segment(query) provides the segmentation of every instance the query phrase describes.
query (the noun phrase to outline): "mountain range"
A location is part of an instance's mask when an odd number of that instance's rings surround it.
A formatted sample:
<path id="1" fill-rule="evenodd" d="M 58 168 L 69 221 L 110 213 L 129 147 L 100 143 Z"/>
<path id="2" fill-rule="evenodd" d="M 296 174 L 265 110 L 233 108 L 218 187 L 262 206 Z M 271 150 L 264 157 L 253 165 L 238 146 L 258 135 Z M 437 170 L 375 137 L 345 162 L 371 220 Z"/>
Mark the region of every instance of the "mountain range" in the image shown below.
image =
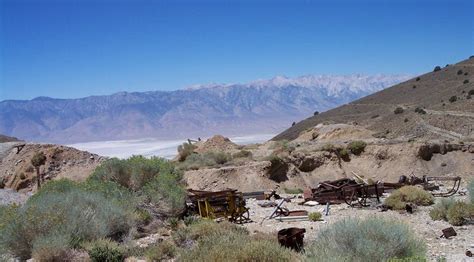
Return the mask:
<path id="1" fill-rule="evenodd" d="M 474 55 L 467 59 L 454 64 L 449 64 L 445 66 L 434 66 L 434 70 L 418 76 L 367 96 L 308 118 L 304 119 L 273 138 L 275 140 L 291 140 L 297 138 L 302 132 L 319 124 L 331 122 L 336 123 L 354 123 L 375 132 L 377 136 L 389 138 L 422 139 L 433 139 L 470 141 L 474 140 L 474 98 Z"/>
<path id="2" fill-rule="evenodd" d="M 342 76 L 310 75 L 293 78 L 278 76 L 268 80 L 259 80 L 243 84 L 216 84 L 198 85 L 175 91 L 123 92 L 103 96 L 93 96 L 75 99 L 59 99 L 47 97 L 40 97 L 29 100 L 6 100 L 0 102 L 0 133 L 34 141 L 62 143 L 143 138 L 149 137 L 165 139 L 190 138 L 215 134 L 240 135 L 263 133 L 277 133 L 290 126 L 292 122 L 302 120 L 317 111 L 321 112 L 352 101 L 408 79 L 409 75 L 365 75 L 356 74 Z"/>

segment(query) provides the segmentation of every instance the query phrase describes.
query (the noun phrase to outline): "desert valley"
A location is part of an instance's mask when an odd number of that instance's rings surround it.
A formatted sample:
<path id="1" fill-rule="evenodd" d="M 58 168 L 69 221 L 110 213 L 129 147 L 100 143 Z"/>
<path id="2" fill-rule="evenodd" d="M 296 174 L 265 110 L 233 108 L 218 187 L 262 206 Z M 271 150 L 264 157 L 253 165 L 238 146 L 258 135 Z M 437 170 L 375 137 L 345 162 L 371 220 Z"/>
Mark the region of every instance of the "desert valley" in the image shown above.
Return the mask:
<path id="1" fill-rule="evenodd" d="M 321 214 L 314 222 L 309 215 L 290 220 L 270 218 L 274 206 L 280 200 L 264 200 L 260 197 L 247 199 L 248 216 L 242 226 L 253 235 L 271 239 L 280 230 L 290 227 L 304 228 L 306 232 L 304 242 L 307 247 L 306 256 L 322 251 L 312 249 L 312 241 L 318 241 L 318 232 L 339 221 L 352 217 L 362 218 L 383 217 L 405 222 L 414 238 L 423 238 L 427 261 L 470 261 L 469 253 L 474 251 L 474 233 L 472 204 L 467 204 L 466 210 L 460 210 L 456 221 L 452 220 L 454 215 L 435 215 L 434 210 L 450 213 L 448 199 L 454 203 L 469 203 L 473 193 L 474 147 L 474 104 L 471 98 L 474 94 L 474 57 L 457 63 L 436 68 L 431 72 L 413 78 L 330 110 L 316 114 L 295 124 L 290 128 L 266 141 L 258 143 L 239 143 L 218 134 L 207 139 L 186 141 L 180 145 L 173 144 L 176 154 L 169 164 L 164 162 L 156 169 L 169 168 L 162 165 L 172 165 L 175 172 L 182 173 L 182 190 L 187 189 L 221 192 L 230 189 L 235 189 L 245 194 L 253 192 L 274 192 L 288 201 L 285 210 L 300 210 L 306 214 Z M 46 158 L 39 168 L 46 192 L 72 190 L 73 184 L 62 189 L 64 182 L 86 184 L 95 179 L 109 180 L 131 190 L 140 196 L 147 196 L 141 184 L 148 180 L 144 175 L 155 167 L 145 159 L 133 157 L 128 160 L 120 160 L 60 145 L 34 143 L 3 136 L 0 154 L 1 201 L 3 205 L 15 204 L 24 205 L 18 209 L 27 213 L 29 199 L 35 199 L 38 176 L 31 160 L 40 151 Z M 148 196 L 135 212 L 146 212 L 150 218 L 135 225 L 137 232 L 128 234 L 127 240 L 120 245 L 127 246 L 128 262 L 147 258 L 154 260 L 153 254 L 167 260 L 188 260 L 190 254 L 178 250 L 184 246 L 175 238 L 184 231 L 195 230 L 188 220 L 193 211 L 184 209 L 185 200 L 176 196 L 177 192 L 158 193 L 154 196 Z M 427 192 L 428 202 L 412 196 L 412 191 L 400 199 L 414 207 L 415 211 L 391 204 L 388 199 L 397 191 L 389 190 L 380 195 L 381 200 L 369 198 L 362 204 L 349 205 L 335 201 L 330 205 L 308 200 L 306 191 L 328 181 L 347 179 L 368 185 L 399 182 L 400 176 L 419 177 L 461 178 L 460 186 L 449 198 L 433 196 Z M 74 252 L 64 251 L 75 259 L 88 259 L 88 248 L 76 248 Z M 452 180 L 436 181 L 439 191 L 449 191 Z M 442 229 L 453 227 L 457 235 L 444 239 Z M 31 253 L 10 247 L 14 253 L 28 259 Z M 209 244 L 198 235 L 191 246 Z M 304 254 L 293 253 L 290 260 L 304 260 Z M 134 253 L 128 249 L 152 250 Z M 425 192 L 421 186 L 412 186 L 416 190 Z M 297 204 L 305 202 L 316 203 L 309 205 Z M 3 225 L 0 230 L 6 230 L 9 225 Z M 218 230 L 220 226 L 206 225 Z M 207 252 L 215 252 L 212 245 Z M 164 245 L 173 250 L 164 251 Z M 289 254 L 280 254 L 282 260 Z M 128 170 L 127 164 L 135 169 Z M 225 220 L 225 216 L 216 216 Z"/>

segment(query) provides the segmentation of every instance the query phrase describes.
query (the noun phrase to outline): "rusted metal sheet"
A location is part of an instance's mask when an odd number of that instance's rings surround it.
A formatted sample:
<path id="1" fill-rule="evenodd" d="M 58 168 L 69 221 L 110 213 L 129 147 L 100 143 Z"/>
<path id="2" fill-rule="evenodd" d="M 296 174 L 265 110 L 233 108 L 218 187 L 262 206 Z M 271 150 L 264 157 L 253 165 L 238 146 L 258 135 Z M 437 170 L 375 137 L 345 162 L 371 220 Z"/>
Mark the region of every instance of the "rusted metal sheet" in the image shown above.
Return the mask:
<path id="1" fill-rule="evenodd" d="M 450 228 L 446 228 L 442 230 L 443 235 L 440 237 L 443 237 L 447 239 L 453 236 L 456 236 L 457 234 L 453 227 L 448 227 Z"/>

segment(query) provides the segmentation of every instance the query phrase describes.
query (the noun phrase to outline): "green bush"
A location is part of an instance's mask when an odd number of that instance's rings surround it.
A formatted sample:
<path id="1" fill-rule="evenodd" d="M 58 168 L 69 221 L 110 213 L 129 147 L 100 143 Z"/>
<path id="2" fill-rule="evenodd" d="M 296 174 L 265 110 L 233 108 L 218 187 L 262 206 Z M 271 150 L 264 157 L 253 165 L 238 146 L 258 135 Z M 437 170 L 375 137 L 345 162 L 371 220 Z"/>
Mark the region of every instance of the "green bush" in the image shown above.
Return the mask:
<path id="1" fill-rule="evenodd" d="M 367 145 L 366 142 L 362 141 L 353 141 L 349 143 L 347 147 L 354 155 L 360 155 L 365 149 Z"/>
<path id="2" fill-rule="evenodd" d="M 433 71 L 436 72 L 441 70 L 441 67 L 440 66 L 436 66 Z"/>
<path id="3" fill-rule="evenodd" d="M 200 238 L 207 236 L 221 235 L 229 233 L 239 233 L 246 234 L 248 233 L 246 229 L 235 225 L 229 222 L 225 222 L 217 223 L 211 220 L 203 219 L 197 221 L 188 226 L 178 229 L 173 235 L 173 239 L 175 243 L 179 246 L 185 246 L 189 244 L 189 243 L 193 243 Z"/>
<path id="4" fill-rule="evenodd" d="M 321 220 L 322 216 L 323 215 L 319 212 L 312 212 L 308 214 L 308 217 L 310 221 L 317 221 Z"/>
<path id="5" fill-rule="evenodd" d="M 222 165 L 232 160 L 232 158 L 229 154 L 221 152 L 208 152 L 201 154 L 194 154 L 190 156 L 180 165 L 182 169 L 189 170 L 196 170 L 202 167 L 214 167 Z"/>
<path id="6" fill-rule="evenodd" d="M 457 101 L 457 97 L 455 96 L 451 96 L 448 101 L 452 103 Z"/>
<path id="7" fill-rule="evenodd" d="M 440 201 L 435 204 L 432 210 L 431 209 L 429 214 L 430 216 L 433 220 L 443 220 L 447 221 L 447 214 L 449 209 L 454 205 L 455 201 L 453 198 L 442 198 Z"/>
<path id="8" fill-rule="evenodd" d="M 434 198 L 430 193 L 418 187 L 414 186 L 405 186 L 401 188 L 394 191 L 385 199 L 384 204 L 392 209 L 397 210 L 401 210 L 405 209 L 407 203 L 411 203 L 416 205 L 420 205 L 425 206 L 433 204 Z"/>
<path id="9" fill-rule="evenodd" d="M 459 226 L 460 226 L 466 223 L 465 222 L 470 220 L 474 218 L 474 205 L 472 204 L 466 203 L 462 201 L 456 201 L 448 210 L 446 217 L 448 222 L 452 225 Z"/>
<path id="10" fill-rule="evenodd" d="M 87 251 L 92 262 L 119 262 L 124 261 L 125 257 L 124 253 L 124 249 L 120 247 L 117 243 L 108 239 L 99 239 L 85 244 L 84 247 Z"/>
<path id="11" fill-rule="evenodd" d="M 194 232 L 193 237 L 194 241 L 185 243 L 192 243 L 190 247 L 180 249 L 179 261 L 272 261 L 298 261 L 299 255 L 292 251 L 279 245 L 275 240 L 263 239 L 258 239 L 251 237 L 245 229 L 226 223 L 205 222 L 196 224 L 188 228 L 189 232 Z"/>
<path id="12" fill-rule="evenodd" d="M 57 186 L 50 186 L 45 193 L 41 191 L 32 197 L 11 217 L 6 225 L 0 230 L 0 244 L 11 254 L 22 259 L 27 259 L 31 257 L 33 246 L 41 239 L 52 239 L 59 235 L 70 240 L 67 245 L 72 248 L 77 247 L 80 243 L 104 237 L 119 239 L 126 235 L 133 226 L 133 210 L 127 210 L 96 192 L 90 192 L 78 187 L 73 187 L 64 192 L 58 192 L 53 190 Z"/>
<path id="13" fill-rule="evenodd" d="M 461 69 L 457 71 L 457 75 L 462 75 L 463 73 L 463 71 Z"/>
<path id="14" fill-rule="evenodd" d="M 418 256 L 424 257 L 425 253 L 425 246 L 423 242 L 415 237 L 412 231 L 404 224 L 397 220 L 384 219 L 375 217 L 365 219 L 355 218 L 349 218 L 338 221 L 322 230 L 317 235 L 314 242 L 306 248 L 306 255 L 307 261 L 386 261 L 392 258 L 402 258 Z"/>
<path id="15" fill-rule="evenodd" d="M 418 77 L 417 76 L 416 81 L 419 81 L 420 79 L 420 77 Z"/>
<path id="16" fill-rule="evenodd" d="M 150 202 L 156 206 L 159 206 L 160 211 L 168 216 L 176 216 L 183 211 L 185 207 L 185 203 L 186 191 L 184 187 L 181 182 L 182 178 L 182 173 L 175 171 L 177 172 L 169 172 L 163 173 L 156 177 L 146 185 L 143 189 L 144 194 Z"/>
<path id="17" fill-rule="evenodd" d="M 135 191 L 139 190 L 156 176 L 163 172 L 171 172 L 174 168 L 173 164 L 166 160 L 158 157 L 153 157 L 149 159 L 142 156 L 133 156 L 128 159 L 122 160 L 114 158 L 108 160 L 95 169 L 93 173 L 88 179 L 103 181 L 111 181 L 119 184 L 124 187 L 128 188 Z"/>
<path id="18" fill-rule="evenodd" d="M 469 82 L 469 80 L 467 79 L 463 81 L 463 84 L 468 84 Z"/>
<path id="19" fill-rule="evenodd" d="M 123 199 L 125 204 L 128 203 L 137 206 L 139 200 L 150 203 L 156 207 L 156 212 L 164 214 L 168 216 L 177 216 L 184 208 L 184 204 L 186 193 L 182 179 L 182 172 L 176 168 L 174 164 L 167 160 L 155 157 L 149 159 L 139 156 L 134 156 L 126 160 L 112 159 L 100 165 L 88 179 L 84 186 L 90 189 L 102 192 L 107 195 L 113 196 L 114 199 Z M 133 193 L 142 197 L 140 199 L 133 199 Z M 120 188 L 113 185 L 120 184 Z"/>
<path id="20" fill-rule="evenodd" d="M 468 95 L 474 95 L 474 89 L 470 89 L 472 90 L 469 90 Z"/>
<path id="21" fill-rule="evenodd" d="M 193 154 L 194 154 L 194 150 L 196 149 L 196 146 L 190 143 L 183 143 L 182 145 L 178 146 L 178 159 L 180 162 L 185 161 L 187 157 Z"/>

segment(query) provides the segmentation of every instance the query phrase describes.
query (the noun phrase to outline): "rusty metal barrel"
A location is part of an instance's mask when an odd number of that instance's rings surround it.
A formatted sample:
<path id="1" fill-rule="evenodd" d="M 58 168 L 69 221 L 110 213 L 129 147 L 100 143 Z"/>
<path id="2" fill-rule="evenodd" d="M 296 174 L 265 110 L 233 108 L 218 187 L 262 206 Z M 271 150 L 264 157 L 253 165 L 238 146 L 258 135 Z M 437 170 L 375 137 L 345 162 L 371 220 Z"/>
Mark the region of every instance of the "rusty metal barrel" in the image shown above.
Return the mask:
<path id="1" fill-rule="evenodd" d="M 307 231 L 303 228 L 288 228 L 278 231 L 278 240 L 281 245 L 290 248 L 294 250 L 299 251 L 303 248 L 303 243 L 304 233 Z"/>

